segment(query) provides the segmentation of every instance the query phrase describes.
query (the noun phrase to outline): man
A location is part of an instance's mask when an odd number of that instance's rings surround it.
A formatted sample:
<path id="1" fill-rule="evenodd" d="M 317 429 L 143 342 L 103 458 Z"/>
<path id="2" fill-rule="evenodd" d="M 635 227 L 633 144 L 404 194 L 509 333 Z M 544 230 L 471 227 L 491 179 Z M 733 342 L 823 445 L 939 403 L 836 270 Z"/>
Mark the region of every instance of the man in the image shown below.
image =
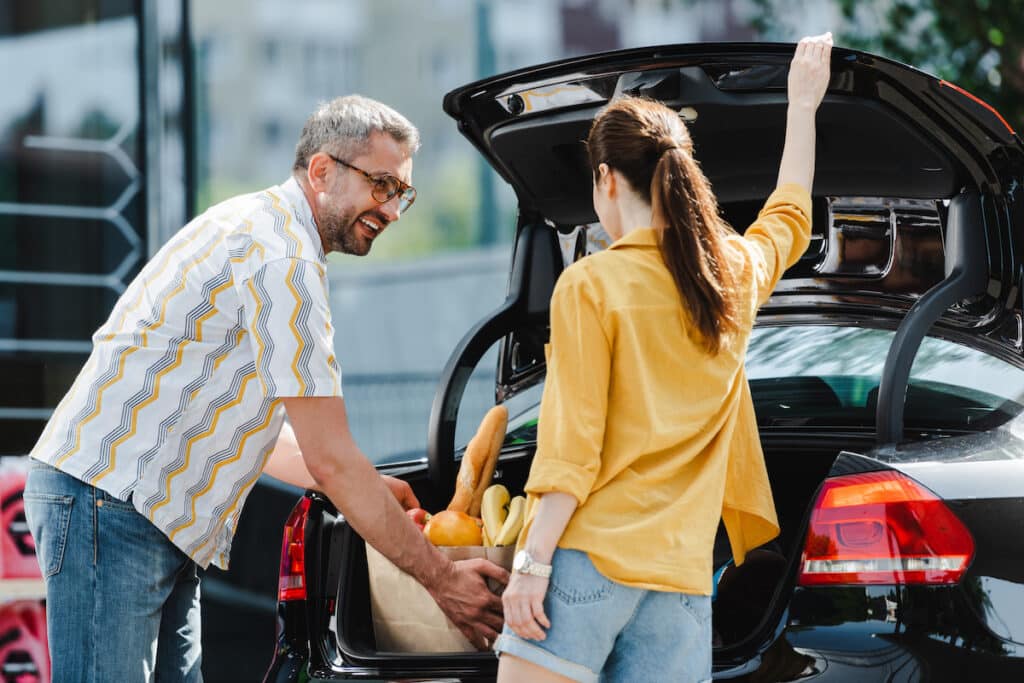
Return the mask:
<path id="1" fill-rule="evenodd" d="M 362 255 L 416 198 L 411 182 L 412 156 L 419 146 L 418 131 L 399 113 L 373 100 L 349 95 L 322 106 L 309 118 L 298 142 L 292 176 L 286 183 L 215 205 L 179 231 L 142 270 L 94 336 L 93 353 L 36 444 L 25 494 L 26 512 L 47 586 L 49 643 L 55 681 L 201 681 L 198 567 L 227 566 L 232 535 L 245 499 L 262 470 L 295 485 L 322 489 L 362 537 L 423 584 L 469 639 L 484 648 L 501 628 L 500 600 L 486 589 L 486 576 L 507 582 L 507 572 L 484 560 L 452 563 L 427 541 L 401 509 L 419 505 L 407 483 L 379 475 L 354 442 L 347 425 L 328 302 L 325 253 L 333 251 Z M 286 411 L 292 427 L 282 429 Z"/>

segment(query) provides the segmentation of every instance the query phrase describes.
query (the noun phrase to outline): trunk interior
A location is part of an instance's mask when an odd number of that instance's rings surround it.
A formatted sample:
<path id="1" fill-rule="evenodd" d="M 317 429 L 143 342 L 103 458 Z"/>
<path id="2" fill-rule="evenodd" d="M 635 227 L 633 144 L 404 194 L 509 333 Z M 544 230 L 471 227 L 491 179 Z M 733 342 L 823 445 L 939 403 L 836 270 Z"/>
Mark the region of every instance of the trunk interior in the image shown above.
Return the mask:
<path id="1" fill-rule="evenodd" d="M 752 655 L 778 620 L 772 608 L 790 591 L 802 545 L 806 515 L 820 485 L 841 450 L 858 450 L 869 443 L 856 438 L 769 435 L 763 436 L 765 459 L 772 485 L 781 531 L 777 539 L 751 553 L 742 567 L 733 566 L 722 573 L 718 585 L 713 618 L 716 658 L 721 655 L 733 661 L 744 653 Z M 361 538 L 344 522 L 337 522 L 323 537 L 330 535 L 331 556 L 336 564 L 327 572 L 326 601 L 320 604 L 336 605 L 335 624 L 336 632 L 325 639 L 348 658 L 382 666 L 411 658 L 436 664 L 455 659 L 465 665 L 466 658 L 487 657 L 491 655 L 439 654 L 428 655 L 378 651 L 374 637 L 370 608 L 365 546 Z M 505 484 L 513 494 L 521 492 L 529 469 L 532 451 L 505 451 L 499 463 L 495 481 Z M 724 528 L 720 528 L 714 551 L 714 565 L 717 570 L 732 558 Z M 408 477 L 415 488 L 427 485 L 422 473 Z M 327 624 L 327 619 L 314 619 Z"/>

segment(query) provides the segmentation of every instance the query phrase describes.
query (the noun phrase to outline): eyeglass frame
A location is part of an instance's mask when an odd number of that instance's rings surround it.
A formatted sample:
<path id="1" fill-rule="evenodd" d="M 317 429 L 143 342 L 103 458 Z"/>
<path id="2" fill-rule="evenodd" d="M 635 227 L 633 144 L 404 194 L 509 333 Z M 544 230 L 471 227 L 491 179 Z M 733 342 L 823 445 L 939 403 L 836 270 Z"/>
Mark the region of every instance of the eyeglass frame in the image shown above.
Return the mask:
<path id="1" fill-rule="evenodd" d="M 323 152 L 330 158 L 338 164 L 362 174 L 371 185 L 371 197 L 380 204 L 385 204 L 395 197 L 399 197 L 399 211 L 403 213 L 413 205 L 417 195 L 415 187 L 403 181 L 395 175 L 388 173 L 374 175 L 335 156 L 328 152 Z M 376 194 L 376 185 L 388 178 L 392 178 L 398 185 L 398 190 L 388 198 L 381 200 Z M 406 202 L 404 195 L 411 190 L 411 198 Z"/>

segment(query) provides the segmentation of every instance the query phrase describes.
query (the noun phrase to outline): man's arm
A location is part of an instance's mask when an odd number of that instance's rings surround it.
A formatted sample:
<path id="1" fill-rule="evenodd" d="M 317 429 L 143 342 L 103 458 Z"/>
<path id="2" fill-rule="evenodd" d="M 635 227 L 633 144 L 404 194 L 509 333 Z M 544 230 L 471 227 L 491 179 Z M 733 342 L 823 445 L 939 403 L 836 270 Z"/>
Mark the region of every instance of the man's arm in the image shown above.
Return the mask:
<path id="1" fill-rule="evenodd" d="M 290 423 L 286 422 L 281 429 L 276 442 L 264 468 L 263 472 L 281 481 L 303 489 L 318 489 L 316 482 L 309 472 Z"/>
<path id="2" fill-rule="evenodd" d="M 501 600 L 487 589 L 485 578 L 490 577 L 507 583 L 508 573 L 491 562 L 480 559 L 453 563 L 430 543 L 409 519 L 385 482 L 355 443 L 349 431 L 343 398 L 338 397 L 283 398 L 299 450 L 316 488 L 323 492 L 341 512 L 357 533 L 401 569 L 414 577 L 425 587 L 449 618 L 477 647 L 486 648 L 496 637 L 502 626 Z"/>
<path id="3" fill-rule="evenodd" d="M 285 483 L 304 489 L 321 490 L 309 472 L 290 423 L 285 422 L 264 468 L 263 472 Z M 380 475 L 384 482 L 404 509 L 418 508 L 421 504 L 406 481 L 389 476 Z"/>

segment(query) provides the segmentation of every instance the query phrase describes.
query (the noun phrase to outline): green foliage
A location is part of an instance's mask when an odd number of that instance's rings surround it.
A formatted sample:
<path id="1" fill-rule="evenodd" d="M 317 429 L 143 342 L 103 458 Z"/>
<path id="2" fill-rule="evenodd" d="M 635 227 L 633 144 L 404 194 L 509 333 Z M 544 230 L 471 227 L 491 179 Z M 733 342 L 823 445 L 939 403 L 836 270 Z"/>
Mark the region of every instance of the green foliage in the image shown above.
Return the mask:
<path id="1" fill-rule="evenodd" d="M 957 84 L 995 107 L 1017 131 L 1024 130 L 1024 0 L 834 0 L 844 20 L 844 25 L 832 28 L 838 45 L 864 50 L 912 65 Z M 784 9 L 793 5 L 785 0 L 753 0 L 757 9 L 753 24 L 766 36 L 794 40 L 793 26 L 787 24 Z"/>

